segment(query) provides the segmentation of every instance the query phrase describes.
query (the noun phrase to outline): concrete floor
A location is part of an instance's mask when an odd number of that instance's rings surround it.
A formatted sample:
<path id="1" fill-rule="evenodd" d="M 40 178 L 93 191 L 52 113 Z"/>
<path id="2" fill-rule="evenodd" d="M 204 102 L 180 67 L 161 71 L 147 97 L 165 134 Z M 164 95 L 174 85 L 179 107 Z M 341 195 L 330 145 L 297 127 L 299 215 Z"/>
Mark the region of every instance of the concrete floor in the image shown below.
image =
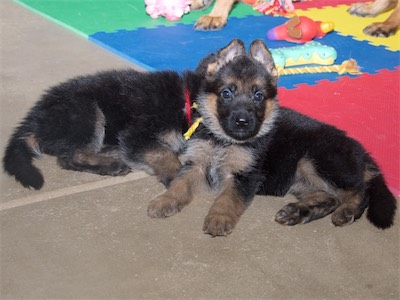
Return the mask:
<path id="1" fill-rule="evenodd" d="M 275 299 L 399 299 L 399 216 L 394 227 L 384 232 L 375 228 L 364 218 L 345 228 L 335 228 L 328 217 L 303 226 L 285 227 L 273 222 L 274 213 L 290 199 L 257 197 L 232 234 L 223 238 L 213 238 L 202 233 L 202 222 L 211 204 L 210 197 L 202 196 L 177 215 L 165 220 L 155 220 L 147 217 L 146 208 L 149 201 L 165 189 L 154 179 L 141 172 L 135 172 L 125 177 L 113 178 L 62 170 L 57 167 L 54 158 L 45 156 L 37 164 L 45 174 L 46 186 L 40 191 L 27 190 L 2 173 L 0 177 L 1 187 L 0 213 L 1 221 L 1 299 L 74 299 L 136 299 L 185 298 L 220 299 L 227 298 L 248 299 L 252 298 Z M 65 29 L 9 1 L 1 1 L 1 133 L 0 146 L 2 154 L 11 131 L 46 88 L 70 77 L 106 69 L 134 66 Z"/>

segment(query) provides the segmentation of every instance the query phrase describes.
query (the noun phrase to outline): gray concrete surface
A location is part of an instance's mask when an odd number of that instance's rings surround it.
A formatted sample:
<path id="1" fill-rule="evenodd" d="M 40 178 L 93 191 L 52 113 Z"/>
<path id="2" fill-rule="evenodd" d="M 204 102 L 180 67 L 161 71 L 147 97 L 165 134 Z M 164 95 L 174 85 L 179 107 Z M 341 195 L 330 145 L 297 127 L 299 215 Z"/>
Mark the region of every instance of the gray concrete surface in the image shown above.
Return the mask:
<path id="1" fill-rule="evenodd" d="M 165 189 L 154 179 L 141 172 L 135 172 L 125 177 L 113 178 L 62 170 L 57 167 L 54 158 L 46 156 L 37 162 L 45 175 L 47 185 L 40 191 L 25 190 L 2 172 L 0 176 L 1 259 L 0 264 L 1 278 L 0 299 L 7 299 L 232 299 L 399 299 L 399 216 L 394 227 L 384 232 L 375 228 L 364 218 L 345 228 L 335 228 L 328 217 L 303 226 L 285 227 L 273 222 L 274 213 L 289 199 L 257 197 L 232 234 L 223 238 L 213 238 L 202 233 L 202 223 L 212 202 L 208 195 L 202 195 L 179 214 L 164 220 L 156 220 L 146 217 L 147 203 Z M 134 67 L 127 62 L 61 27 L 7 0 L 1 2 L 1 108 L 0 147 L 2 156 L 6 142 L 14 127 L 47 87 L 74 76 L 111 68 Z"/>

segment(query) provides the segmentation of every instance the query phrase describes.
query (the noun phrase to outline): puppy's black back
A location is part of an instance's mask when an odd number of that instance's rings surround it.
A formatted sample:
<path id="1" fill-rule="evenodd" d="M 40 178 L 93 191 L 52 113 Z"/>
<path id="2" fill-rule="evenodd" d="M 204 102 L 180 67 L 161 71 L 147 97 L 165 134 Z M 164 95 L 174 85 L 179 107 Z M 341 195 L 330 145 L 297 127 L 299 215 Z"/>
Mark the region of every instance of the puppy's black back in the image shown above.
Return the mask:
<path id="1" fill-rule="evenodd" d="M 183 93 L 184 82 L 178 73 L 171 71 L 153 72 L 145 73 L 132 70 L 125 71 L 112 71 L 99 73 L 93 76 L 79 77 L 56 87 L 55 90 L 69 102 L 73 102 L 78 106 L 85 105 L 81 102 L 87 102 L 91 104 L 96 103 L 105 116 L 106 126 L 105 142 L 108 144 L 113 144 L 117 143 L 118 132 L 125 128 L 130 124 L 142 124 L 144 116 L 156 116 L 159 122 L 156 126 L 161 126 L 161 131 L 164 126 L 169 126 L 171 121 L 177 122 L 177 120 L 182 121 Z M 74 90 L 69 96 L 67 91 L 72 89 Z M 79 110 L 79 107 L 73 107 L 74 111 Z M 88 107 L 83 107 L 82 110 L 86 111 Z M 182 126 L 179 122 L 178 126 Z"/>
<path id="2" fill-rule="evenodd" d="M 364 161 L 366 154 L 362 146 L 356 141 L 346 136 L 344 132 L 332 126 L 325 124 L 303 115 L 290 109 L 281 107 L 274 129 L 267 135 L 268 143 L 268 150 L 264 156 L 263 165 L 263 169 L 267 171 L 268 182 L 266 194 L 271 194 L 284 195 L 290 187 L 296 170 L 298 161 L 304 157 L 316 162 L 317 171 L 323 175 L 328 181 L 333 182 L 339 188 L 345 188 L 357 186 L 363 183 L 362 174 L 364 170 Z M 355 176 L 352 174 L 358 174 L 361 176 Z"/>

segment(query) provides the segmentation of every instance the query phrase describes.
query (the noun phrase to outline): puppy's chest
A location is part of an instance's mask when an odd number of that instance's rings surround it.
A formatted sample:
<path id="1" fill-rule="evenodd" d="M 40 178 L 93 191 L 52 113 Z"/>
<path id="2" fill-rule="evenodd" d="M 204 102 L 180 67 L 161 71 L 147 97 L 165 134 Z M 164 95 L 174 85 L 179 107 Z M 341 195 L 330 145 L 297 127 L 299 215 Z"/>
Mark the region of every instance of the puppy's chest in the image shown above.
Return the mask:
<path id="1" fill-rule="evenodd" d="M 200 169 L 206 180 L 211 187 L 217 189 L 223 184 L 225 180 L 231 178 L 238 173 L 251 170 L 254 163 L 254 158 L 253 151 L 249 148 L 239 145 L 221 145 L 209 140 L 194 139 L 189 141 L 189 143 L 186 149 L 180 158 L 182 163 L 191 165 Z"/>

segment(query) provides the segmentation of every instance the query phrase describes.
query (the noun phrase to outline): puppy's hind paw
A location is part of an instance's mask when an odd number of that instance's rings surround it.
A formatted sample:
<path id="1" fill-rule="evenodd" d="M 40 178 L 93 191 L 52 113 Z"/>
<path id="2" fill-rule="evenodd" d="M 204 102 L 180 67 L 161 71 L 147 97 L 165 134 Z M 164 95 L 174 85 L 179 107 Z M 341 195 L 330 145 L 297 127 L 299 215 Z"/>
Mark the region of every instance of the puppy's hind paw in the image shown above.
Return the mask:
<path id="1" fill-rule="evenodd" d="M 275 216 L 275 221 L 283 225 L 288 225 L 290 226 L 302 223 L 306 223 L 308 221 L 308 217 L 310 213 L 310 211 L 307 207 L 299 205 L 298 203 L 290 203 L 281 209 Z"/>
<path id="2" fill-rule="evenodd" d="M 332 223 L 336 226 L 343 226 L 348 225 L 352 223 L 359 217 L 360 213 L 349 207 L 345 206 L 340 206 L 333 212 L 332 217 Z"/>

